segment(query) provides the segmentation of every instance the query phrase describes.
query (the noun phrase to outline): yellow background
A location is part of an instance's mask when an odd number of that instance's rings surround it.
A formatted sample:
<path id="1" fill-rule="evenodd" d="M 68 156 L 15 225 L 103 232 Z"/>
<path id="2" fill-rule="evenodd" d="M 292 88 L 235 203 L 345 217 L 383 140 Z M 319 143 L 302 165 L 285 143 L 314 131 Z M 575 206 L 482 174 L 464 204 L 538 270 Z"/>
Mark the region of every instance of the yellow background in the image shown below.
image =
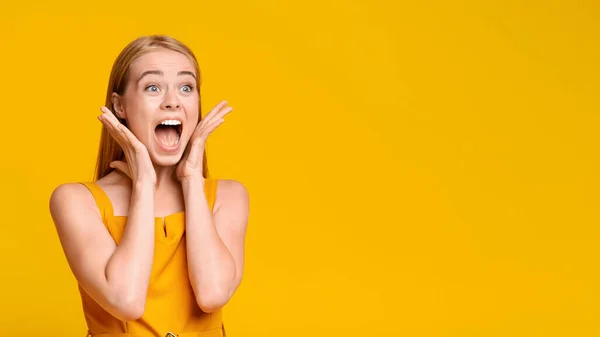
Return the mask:
<path id="1" fill-rule="evenodd" d="M 400 3 L 393 1 L 158 1 L 81 3 L 3 0 L 0 5 L 0 91 L 3 117 L 1 169 L 0 317 L 1 335 L 84 336 L 86 331 L 75 282 L 66 263 L 47 208 L 50 192 L 61 182 L 91 180 L 101 125 L 96 119 L 104 99 L 110 68 L 120 49 L 140 34 L 167 33 L 187 43 L 197 54 L 203 74 L 203 107 L 205 112 L 224 98 L 236 109 L 208 141 L 209 164 L 213 177 L 237 179 L 245 183 L 251 195 L 251 213 L 247 241 L 247 266 L 243 283 L 224 311 L 229 336 L 600 336 L 599 211 L 599 36 L 600 6 L 597 1 L 427 1 Z"/>

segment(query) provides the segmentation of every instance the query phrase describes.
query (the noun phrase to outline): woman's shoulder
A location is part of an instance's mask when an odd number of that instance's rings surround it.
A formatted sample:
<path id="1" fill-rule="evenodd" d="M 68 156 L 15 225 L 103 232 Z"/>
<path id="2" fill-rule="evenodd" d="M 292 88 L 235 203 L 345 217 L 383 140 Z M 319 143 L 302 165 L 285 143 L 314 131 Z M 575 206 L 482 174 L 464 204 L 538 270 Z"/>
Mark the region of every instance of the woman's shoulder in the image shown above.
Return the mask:
<path id="1" fill-rule="evenodd" d="M 225 206 L 228 208 L 246 208 L 249 201 L 249 193 L 245 184 L 238 180 L 232 179 L 213 179 L 216 183 L 216 192 L 215 209 Z"/>
<path id="2" fill-rule="evenodd" d="M 110 174 L 96 181 L 80 181 L 61 183 L 55 187 L 50 196 L 49 204 L 51 213 L 55 214 L 69 211 L 69 209 L 78 208 L 94 209 L 98 211 L 96 196 L 94 196 L 94 190 L 98 188 L 101 190 L 95 191 L 97 195 L 107 189 L 113 188 L 119 185 L 118 181 L 120 177 Z"/>
<path id="3" fill-rule="evenodd" d="M 67 182 L 61 183 L 54 188 L 51 193 L 50 198 L 50 203 L 84 203 L 87 201 L 91 200 L 92 195 L 89 189 L 86 185 L 93 183 L 86 181 L 75 181 L 73 182 Z"/>
<path id="4" fill-rule="evenodd" d="M 53 190 L 49 199 L 49 209 L 51 214 L 55 217 L 62 217 L 71 212 L 84 209 L 94 209 L 98 211 L 95 200 L 90 190 L 86 187 L 85 182 L 67 182 L 57 185 Z"/>
<path id="5" fill-rule="evenodd" d="M 222 196 L 243 196 L 248 194 L 248 191 L 245 185 L 241 181 L 233 179 L 224 179 L 211 179 L 216 182 L 217 188 L 217 196 L 221 195 Z"/>

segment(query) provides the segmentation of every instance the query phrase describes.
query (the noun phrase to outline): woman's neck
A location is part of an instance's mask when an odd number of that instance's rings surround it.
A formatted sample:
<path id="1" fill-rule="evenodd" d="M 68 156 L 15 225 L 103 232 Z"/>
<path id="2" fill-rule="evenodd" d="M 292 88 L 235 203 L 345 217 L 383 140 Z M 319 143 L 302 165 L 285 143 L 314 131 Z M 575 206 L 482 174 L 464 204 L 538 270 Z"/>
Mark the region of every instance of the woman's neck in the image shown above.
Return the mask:
<path id="1" fill-rule="evenodd" d="M 157 194 L 162 194 L 161 191 L 170 191 L 174 189 L 180 189 L 180 183 L 177 178 L 175 172 L 177 166 L 162 166 L 154 165 L 156 176 L 156 183 L 155 190 Z"/>

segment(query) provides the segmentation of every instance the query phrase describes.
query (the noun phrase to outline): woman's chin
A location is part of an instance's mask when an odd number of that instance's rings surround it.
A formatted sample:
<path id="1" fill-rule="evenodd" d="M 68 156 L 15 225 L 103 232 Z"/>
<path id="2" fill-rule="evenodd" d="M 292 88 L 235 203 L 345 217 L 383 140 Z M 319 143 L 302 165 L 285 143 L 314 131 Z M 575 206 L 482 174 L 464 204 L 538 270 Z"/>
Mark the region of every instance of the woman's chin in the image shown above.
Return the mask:
<path id="1" fill-rule="evenodd" d="M 151 154 L 151 157 L 154 164 L 160 166 L 165 167 L 174 166 L 178 164 L 182 156 L 182 153 L 163 154 L 155 152 Z"/>

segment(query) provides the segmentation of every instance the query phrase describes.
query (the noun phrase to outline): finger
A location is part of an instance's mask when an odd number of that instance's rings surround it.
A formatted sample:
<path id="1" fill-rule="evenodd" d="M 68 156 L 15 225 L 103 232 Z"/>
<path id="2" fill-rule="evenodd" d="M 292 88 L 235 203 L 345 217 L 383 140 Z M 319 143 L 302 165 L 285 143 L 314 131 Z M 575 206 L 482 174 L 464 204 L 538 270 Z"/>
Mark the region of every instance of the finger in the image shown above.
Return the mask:
<path id="1" fill-rule="evenodd" d="M 125 146 L 130 146 L 137 150 L 140 149 L 141 142 L 133 134 L 126 126 L 122 124 L 110 110 L 105 107 L 101 107 L 102 111 L 104 112 L 103 117 L 107 121 L 109 125 L 109 129 L 114 130 L 114 136 L 116 136 L 116 139 L 120 146 L 125 150 Z"/>
<path id="2" fill-rule="evenodd" d="M 131 175 L 128 164 L 122 161 L 114 161 L 109 164 L 109 166 L 112 168 L 117 169 L 121 171 L 125 174 L 130 178 L 132 178 Z"/>
<path id="3" fill-rule="evenodd" d="M 116 128 L 109 122 L 105 120 L 105 126 L 112 138 L 116 141 L 118 145 L 122 150 L 127 162 L 132 162 L 132 152 L 133 152 L 131 144 L 130 145 L 123 133 L 118 126 Z"/>
<path id="4" fill-rule="evenodd" d="M 110 121 L 109 122 L 105 116 L 101 116 L 100 115 L 99 120 L 103 123 L 104 127 L 112 138 L 116 141 L 119 146 L 124 149 L 125 148 L 124 141 L 124 137 L 119 130 L 112 125 Z"/>
<path id="5" fill-rule="evenodd" d="M 121 133 L 122 136 L 132 144 L 140 143 L 140 142 L 130 130 L 116 118 L 116 117 L 110 110 L 105 107 L 103 107 L 103 111 L 105 111 L 106 117 L 109 121 L 111 125 L 112 126 Z"/>
<path id="6" fill-rule="evenodd" d="M 224 118 L 225 116 L 233 110 L 233 107 L 226 107 L 220 111 L 215 115 L 214 119 L 216 119 L 216 120 Z"/>
<path id="7" fill-rule="evenodd" d="M 198 136 L 200 138 L 205 141 L 208 137 L 219 125 L 223 124 L 225 120 L 224 119 L 214 120 L 211 124 L 209 124 L 203 127 Z"/>
<path id="8" fill-rule="evenodd" d="M 122 125 L 120 121 L 119 122 L 111 111 L 105 107 L 100 108 L 103 112 L 99 117 L 99 119 L 103 124 L 107 130 L 119 144 L 119 145 L 123 146 L 123 142 L 124 138 L 121 132 L 118 128 L 118 125 Z"/>
<path id="9" fill-rule="evenodd" d="M 208 118 L 203 122 L 208 123 L 212 123 L 212 121 L 217 120 L 222 118 L 226 115 L 233 110 L 233 107 L 224 107 L 224 108 L 220 110 L 213 115 L 209 118 Z"/>
<path id="10" fill-rule="evenodd" d="M 194 132 L 189 141 L 193 143 L 204 142 L 209 134 L 214 130 L 213 126 L 217 125 L 217 126 L 224 122 L 224 119 L 220 119 L 218 120 L 214 120 L 208 123 L 205 123 L 199 126 Z"/>
<path id="11" fill-rule="evenodd" d="M 194 137 L 190 141 L 184 152 L 182 158 L 194 166 L 198 165 L 204 152 L 204 144 L 208 135 L 217 127 L 224 122 L 224 119 L 213 120 L 210 124 L 208 124 L 196 129 L 198 132 L 194 134 Z M 198 151 L 197 147 L 202 148 Z M 193 147 L 194 151 L 191 151 Z"/>
<path id="12" fill-rule="evenodd" d="M 223 108 L 228 104 L 228 102 L 224 100 L 217 104 L 203 119 L 212 119 L 214 115 L 215 115 Z"/>
<path id="13" fill-rule="evenodd" d="M 209 124 L 206 125 L 204 129 L 204 132 L 210 132 L 220 125 L 225 122 L 224 118 L 220 118 L 213 121 Z"/>
<path id="14" fill-rule="evenodd" d="M 131 146 L 134 149 L 138 151 L 141 150 L 144 146 L 139 139 L 124 125 L 119 123 L 118 128 L 126 140 Z"/>
<path id="15" fill-rule="evenodd" d="M 219 120 L 221 120 L 229 113 L 233 110 L 233 107 L 228 107 L 220 111 L 215 115 L 210 118 L 211 119 L 202 120 L 198 125 L 192 136 L 193 138 L 195 134 L 199 134 L 203 132 L 202 129 L 207 128 L 205 127 L 214 124 L 212 123 L 219 122 Z"/>
<path id="16" fill-rule="evenodd" d="M 117 118 L 115 114 L 110 110 L 104 106 L 102 108 L 101 106 L 102 115 L 110 124 L 116 127 L 116 125 L 121 124 L 122 124 Z"/>

